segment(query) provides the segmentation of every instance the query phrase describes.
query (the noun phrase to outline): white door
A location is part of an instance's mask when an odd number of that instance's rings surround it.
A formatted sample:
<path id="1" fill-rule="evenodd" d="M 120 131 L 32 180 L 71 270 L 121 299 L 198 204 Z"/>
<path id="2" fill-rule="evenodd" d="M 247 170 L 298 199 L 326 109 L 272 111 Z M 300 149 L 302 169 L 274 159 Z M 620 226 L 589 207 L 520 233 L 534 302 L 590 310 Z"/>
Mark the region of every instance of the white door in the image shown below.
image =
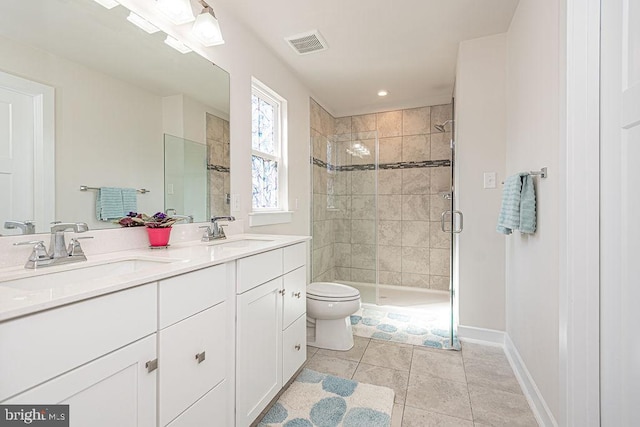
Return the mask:
<path id="1" fill-rule="evenodd" d="M 636 0 L 602 0 L 601 107 L 601 342 L 601 426 L 640 426 L 640 413 L 637 409 L 640 395 L 640 341 L 637 335 L 640 322 L 640 228 L 637 223 L 640 209 L 640 2 Z"/>
<path id="2" fill-rule="evenodd" d="M 71 427 L 156 427 L 156 379 L 157 371 L 147 372 L 145 365 L 147 361 L 155 359 L 156 351 L 156 336 L 152 335 L 38 386 L 2 403 L 7 404 L 69 404 L 69 418 Z M 43 355 L 46 363 L 46 351 Z"/>
<path id="3" fill-rule="evenodd" d="M 34 154 L 34 112 L 32 96 L 10 90 L 0 86 L 0 223 L 0 227 L 8 220 L 35 220 L 34 213 L 34 166 L 33 162 Z M 18 230 L 10 230 L 4 229 L 0 234 L 20 234 Z"/>
<path id="4" fill-rule="evenodd" d="M 48 231 L 50 222 L 54 220 L 55 199 L 54 154 L 54 88 L 5 73 L 0 72 L 0 234 L 18 234 L 19 230 L 9 230 L 3 229 L 4 222 L 8 220 L 22 221 L 27 220 L 34 220 L 36 224 L 36 232 Z"/>
<path id="5" fill-rule="evenodd" d="M 249 426 L 278 392 L 282 386 L 282 293 L 282 278 L 280 277 L 257 287 L 237 296 L 237 334 L 236 383 L 236 427 Z"/>

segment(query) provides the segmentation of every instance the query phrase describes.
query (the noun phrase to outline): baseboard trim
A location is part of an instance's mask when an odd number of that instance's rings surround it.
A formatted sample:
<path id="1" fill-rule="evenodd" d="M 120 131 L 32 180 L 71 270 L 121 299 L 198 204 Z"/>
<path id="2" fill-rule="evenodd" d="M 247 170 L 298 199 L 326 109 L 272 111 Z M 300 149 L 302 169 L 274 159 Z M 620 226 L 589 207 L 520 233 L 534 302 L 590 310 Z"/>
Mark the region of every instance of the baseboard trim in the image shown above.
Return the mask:
<path id="1" fill-rule="evenodd" d="M 528 402 L 539 425 L 545 427 L 557 427 L 558 425 L 549 408 L 541 394 L 536 384 L 525 365 L 509 335 L 504 333 L 504 347 L 505 353 Z"/>
<path id="2" fill-rule="evenodd" d="M 485 345 L 494 345 L 503 346 L 505 341 L 504 340 L 505 334 L 503 331 L 460 325 L 458 326 L 457 330 L 458 334 L 458 338 L 462 341 L 473 342 Z"/>

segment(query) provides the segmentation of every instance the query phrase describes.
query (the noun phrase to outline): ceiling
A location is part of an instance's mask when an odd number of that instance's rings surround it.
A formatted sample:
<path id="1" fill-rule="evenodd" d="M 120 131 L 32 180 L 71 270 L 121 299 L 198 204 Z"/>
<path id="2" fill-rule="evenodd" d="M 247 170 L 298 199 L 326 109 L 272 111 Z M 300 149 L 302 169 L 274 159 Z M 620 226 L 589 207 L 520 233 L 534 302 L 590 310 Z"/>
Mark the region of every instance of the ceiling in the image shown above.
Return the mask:
<path id="1" fill-rule="evenodd" d="M 461 41 L 506 32 L 519 0 L 324 0 L 320 1 L 262 0 L 216 0 L 213 6 L 220 5 L 242 24 L 253 31 L 272 51 L 293 69 L 312 92 L 315 98 L 336 117 L 394 109 L 446 103 L 450 102 L 453 91 L 458 46 Z M 296 54 L 283 38 L 314 30 L 319 30 L 330 48 L 324 51 L 305 55 Z M 390 93 L 384 98 L 376 96 L 381 88 Z"/>

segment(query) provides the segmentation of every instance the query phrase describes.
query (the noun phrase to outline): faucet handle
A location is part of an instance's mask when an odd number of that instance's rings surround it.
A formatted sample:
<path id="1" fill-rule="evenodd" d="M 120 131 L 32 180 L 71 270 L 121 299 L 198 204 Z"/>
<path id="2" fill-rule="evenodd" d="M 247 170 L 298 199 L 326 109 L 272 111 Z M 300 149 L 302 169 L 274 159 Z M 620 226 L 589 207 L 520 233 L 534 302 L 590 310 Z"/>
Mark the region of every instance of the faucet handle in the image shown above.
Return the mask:
<path id="1" fill-rule="evenodd" d="M 212 231 L 210 226 L 199 226 L 199 228 L 204 229 L 206 229 L 203 235 L 201 240 L 205 242 L 211 241 Z"/>
<path id="2" fill-rule="evenodd" d="M 80 244 L 79 240 L 86 239 L 93 239 L 93 236 L 85 236 L 87 237 L 82 237 L 72 238 L 70 241 L 68 248 L 68 252 L 69 256 L 82 257 L 86 258 L 86 257 L 82 248 Z"/>
<path id="3" fill-rule="evenodd" d="M 29 258 L 29 261 L 33 261 L 47 259 L 49 258 L 46 248 L 44 244 L 44 241 L 40 240 L 41 241 L 30 241 L 20 242 L 14 243 L 14 246 L 29 245 L 34 245 L 32 253 Z"/>

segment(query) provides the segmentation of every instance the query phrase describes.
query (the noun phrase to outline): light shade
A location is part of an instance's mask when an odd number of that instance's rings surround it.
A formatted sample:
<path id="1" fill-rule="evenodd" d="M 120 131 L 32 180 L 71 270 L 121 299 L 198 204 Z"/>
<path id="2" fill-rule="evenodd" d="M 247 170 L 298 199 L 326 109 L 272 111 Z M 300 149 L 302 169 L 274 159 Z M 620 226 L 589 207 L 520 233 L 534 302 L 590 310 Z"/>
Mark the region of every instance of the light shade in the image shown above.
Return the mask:
<path id="1" fill-rule="evenodd" d="M 190 0 L 157 0 L 156 3 L 159 9 L 176 25 L 180 25 L 191 22 L 195 19 L 191 5 Z"/>
<path id="2" fill-rule="evenodd" d="M 193 26 L 192 32 L 194 37 L 204 45 L 208 47 L 223 44 L 224 42 L 218 20 L 217 20 L 210 7 L 205 7 L 201 14 L 198 15 Z"/>
<path id="3" fill-rule="evenodd" d="M 191 49 L 175 38 L 171 36 L 168 35 L 166 39 L 165 38 L 165 43 L 175 49 L 184 54 L 192 51 Z"/>
<path id="4" fill-rule="evenodd" d="M 127 18 L 127 20 L 146 32 L 152 34 L 159 31 L 157 27 L 145 19 L 131 11 Z"/>
<path id="5" fill-rule="evenodd" d="M 119 4 L 116 0 L 93 0 L 100 4 L 104 7 L 108 9 L 112 9 L 113 8 Z"/>

